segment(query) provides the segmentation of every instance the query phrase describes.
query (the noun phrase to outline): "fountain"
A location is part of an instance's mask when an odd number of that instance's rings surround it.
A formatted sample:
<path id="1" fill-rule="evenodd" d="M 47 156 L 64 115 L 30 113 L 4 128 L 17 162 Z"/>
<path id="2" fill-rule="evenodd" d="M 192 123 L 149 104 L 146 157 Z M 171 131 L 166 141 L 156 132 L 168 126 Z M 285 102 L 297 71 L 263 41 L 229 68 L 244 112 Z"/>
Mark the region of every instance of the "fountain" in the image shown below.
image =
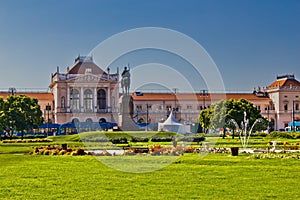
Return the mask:
<path id="1" fill-rule="evenodd" d="M 244 118 L 242 122 L 241 123 L 241 128 L 234 119 L 230 119 L 229 123 L 231 123 L 235 126 L 239 133 L 239 137 L 241 141 L 242 147 L 245 149 L 247 147 L 249 139 L 252 133 L 254 127 L 257 123 L 262 122 L 263 122 L 263 119 L 261 118 L 256 119 L 252 126 L 251 127 L 248 134 L 248 130 L 249 124 L 249 119 L 246 118 L 247 116 L 246 112 L 244 110 Z"/>

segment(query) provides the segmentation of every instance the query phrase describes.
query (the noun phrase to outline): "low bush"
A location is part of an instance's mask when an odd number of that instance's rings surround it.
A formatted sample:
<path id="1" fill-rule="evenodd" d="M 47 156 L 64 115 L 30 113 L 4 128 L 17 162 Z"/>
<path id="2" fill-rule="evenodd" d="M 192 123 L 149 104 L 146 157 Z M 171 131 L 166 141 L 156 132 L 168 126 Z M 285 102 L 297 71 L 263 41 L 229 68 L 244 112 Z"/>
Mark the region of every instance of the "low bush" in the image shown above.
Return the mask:
<path id="1" fill-rule="evenodd" d="M 157 137 L 155 136 L 151 138 L 151 141 L 154 142 L 171 142 L 173 140 L 172 137 Z"/>
<path id="2" fill-rule="evenodd" d="M 178 138 L 178 141 L 189 142 L 197 142 L 197 143 L 205 141 L 205 137 L 203 136 L 186 136 L 184 137 Z"/>
<path id="3" fill-rule="evenodd" d="M 271 138 L 279 138 L 292 139 L 294 138 L 292 134 L 288 132 L 279 132 L 276 131 L 272 132 L 266 137 Z"/>
<path id="4" fill-rule="evenodd" d="M 4 140 L 1 142 L 6 143 L 42 143 L 53 142 L 52 140 L 48 139 L 44 138 L 46 139 L 31 139 L 19 140 L 21 139 L 13 140 Z"/>
<path id="5" fill-rule="evenodd" d="M 128 142 L 127 138 L 125 137 L 121 137 L 117 138 L 113 138 L 109 140 L 114 144 L 127 144 Z"/>
<path id="6" fill-rule="evenodd" d="M 148 142 L 149 140 L 149 138 L 145 138 L 135 137 L 131 137 L 131 142 Z"/>
<path id="7" fill-rule="evenodd" d="M 251 136 L 265 137 L 269 135 L 268 133 L 260 132 L 254 132 L 256 133 L 252 133 Z"/>

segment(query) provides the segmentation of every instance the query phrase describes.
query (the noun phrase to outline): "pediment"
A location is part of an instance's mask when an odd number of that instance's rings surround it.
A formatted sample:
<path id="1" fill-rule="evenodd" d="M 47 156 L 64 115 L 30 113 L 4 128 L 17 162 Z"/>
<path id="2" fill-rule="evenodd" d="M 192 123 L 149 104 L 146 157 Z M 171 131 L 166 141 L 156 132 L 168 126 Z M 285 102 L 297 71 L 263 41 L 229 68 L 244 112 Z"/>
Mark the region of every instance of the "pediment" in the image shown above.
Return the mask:
<path id="1" fill-rule="evenodd" d="M 74 78 L 69 80 L 71 82 L 89 83 L 94 83 L 105 82 L 109 82 L 109 80 L 105 79 L 107 78 L 97 76 L 95 75 L 90 74 L 86 75 L 78 76 Z"/>

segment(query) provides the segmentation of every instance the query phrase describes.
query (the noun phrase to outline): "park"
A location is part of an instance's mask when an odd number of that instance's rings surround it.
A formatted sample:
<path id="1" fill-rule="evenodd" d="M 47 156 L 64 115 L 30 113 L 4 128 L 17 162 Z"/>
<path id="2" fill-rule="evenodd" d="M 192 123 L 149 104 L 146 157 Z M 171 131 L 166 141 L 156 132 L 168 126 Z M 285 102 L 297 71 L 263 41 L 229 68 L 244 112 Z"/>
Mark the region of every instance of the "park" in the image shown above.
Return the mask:
<path id="1" fill-rule="evenodd" d="M 242 147 L 238 137 L 234 138 L 227 136 L 224 140 L 221 136 L 206 135 L 205 141 L 185 143 L 187 150 L 180 155 L 171 156 L 167 155 L 153 156 L 149 154 L 141 153 L 130 155 L 101 156 L 70 154 L 54 154 L 50 152 L 41 154 L 33 153 L 36 147 L 61 146 L 66 143 L 69 148 L 75 150 L 97 148 L 89 143 L 94 143 L 104 148 L 123 148 L 124 143 L 105 141 L 99 142 L 103 135 L 109 138 L 115 138 L 117 134 L 124 138 L 128 138 L 127 145 L 138 147 L 148 147 L 155 145 L 159 145 L 172 148 L 173 144 L 168 138 L 177 135 L 178 141 L 177 146 L 182 146 L 184 136 L 174 133 L 150 133 L 154 135 L 147 142 L 139 141 L 136 136 L 140 134 L 144 138 L 148 133 L 144 132 L 136 133 L 118 133 L 100 132 L 96 133 L 84 133 L 73 135 L 51 137 L 40 139 L 14 139 L 9 142 L 1 141 L 0 148 L 1 165 L 0 169 L 1 179 L 0 199 L 38 199 L 42 198 L 53 199 L 115 199 L 119 198 L 134 199 L 273 199 L 296 199 L 300 198 L 298 189 L 300 164 L 300 153 L 289 153 L 288 149 L 300 149 L 300 135 L 295 133 L 292 138 L 290 133 L 258 134 L 252 134 L 247 148 L 256 149 L 270 149 L 269 141 L 277 141 L 277 149 L 283 153 L 274 153 L 270 152 L 249 154 L 240 151 L 238 156 L 232 156 L 230 152 L 220 152 L 214 151 L 203 153 L 195 151 L 205 148 L 205 142 L 216 141 L 215 145 L 210 149 L 226 149 L 233 146 Z M 168 162 L 165 166 L 159 169 L 145 173 L 133 172 L 126 172 L 126 166 L 120 170 L 109 167 L 104 160 L 125 159 L 138 166 L 137 170 L 150 168 L 153 163 L 148 161 L 155 158 L 158 163 Z M 204 134 L 196 136 L 200 138 Z M 173 160 L 170 164 L 168 159 Z M 156 138 L 155 142 L 151 141 Z"/>

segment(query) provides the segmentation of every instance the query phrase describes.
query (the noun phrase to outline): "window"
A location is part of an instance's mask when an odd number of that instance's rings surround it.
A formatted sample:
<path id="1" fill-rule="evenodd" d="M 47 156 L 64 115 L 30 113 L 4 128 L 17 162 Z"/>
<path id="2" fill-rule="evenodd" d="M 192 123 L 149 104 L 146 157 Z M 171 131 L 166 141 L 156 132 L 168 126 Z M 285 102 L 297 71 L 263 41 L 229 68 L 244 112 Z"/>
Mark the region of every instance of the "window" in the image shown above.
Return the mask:
<path id="1" fill-rule="evenodd" d="M 197 110 L 202 110 L 202 106 L 198 105 L 197 108 Z"/>
<path id="2" fill-rule="evenodd" d="M 72 118 L 72 123 L 78 124 L 79 123 L 79 119 L 78 118 L 74 118 L 73 120 Z"/>
<path id="3" fill-rule="evenodd" d="M 148 110 L 152 110 L 152 105 L 148 105 Z"/>
<path id="4" fill-rule="evenodd" d="M 136 109 L 137 111 L 141 111 L 142 109 L 142 105 L 136 105 Z"/>
<path id="5" fill-rule="evenodd" d="M 61 97 L 61 108 L 65 108 L 65 97 Z"/>
<path id="6" fill-rule="evenodd" d="M 190 110 L 192 109 L 192 105 L 187 105 L 187 109 Z"/>
<path id="7" fill-rule="evenodd" d="M 99 121 L 99 123 L 105 123 L 106 121 L 106 119 L 104 118 L 100 118 Z"/>
<path id="8" fill-rule="evenodd" d="M 260 110 L 260 105 L 258 105 L 257 107 L 256 105 L 257 110 Z"/>
<path id="9" fill-rule="evenodd" d="M 86 119 L 86 123 L 90 123 L 91 124 L 93 122 L 91 118 L 87 118 L 89 119 Z"/>
<path id="10" fill-rule="evenodd" d="M 84 108 L 85 112 L 91 112 L 93 109 L 93 98 L 92 91 L 89 89 L 88 89 L 84 91 Z"/>
<path id="11" fill-rule="evenodd" d="M 167 111 L 171 111 L 172 107 L 171 105 L 167 105 L 166 108 Z"/>
<path id="12" fill-rule="evenodd" d="M 295 110 L 298 111 L 299 111 L 299 103 L 296 103 L 295 106 Z"/>
<path id="13" fill-rule="evenodd" d="M 162 106 L 160 104 L 158 107 L 158 110 L 162 110 Z"/>
<path id="14" fill-rule="evenodd" d="M 99 91 L 98 89 L 97 96 L 97 104 L 99 109 L 106 109 L 106 93 L 104 89 L 100 89 Z"/>
<path id="15" fill-rule="evenodd" d="M 284 103 L 284 111 L 287 111 L 288 109 L 288 104 L 286 103 Z"/>
<path id="16" fill-rule="evenodd" d="M 72 89 L 70 95 L 70 107 L 71 111 L 79 111 L 80 109 L 80 104 L 79 91 L 76 89 Z"/>

